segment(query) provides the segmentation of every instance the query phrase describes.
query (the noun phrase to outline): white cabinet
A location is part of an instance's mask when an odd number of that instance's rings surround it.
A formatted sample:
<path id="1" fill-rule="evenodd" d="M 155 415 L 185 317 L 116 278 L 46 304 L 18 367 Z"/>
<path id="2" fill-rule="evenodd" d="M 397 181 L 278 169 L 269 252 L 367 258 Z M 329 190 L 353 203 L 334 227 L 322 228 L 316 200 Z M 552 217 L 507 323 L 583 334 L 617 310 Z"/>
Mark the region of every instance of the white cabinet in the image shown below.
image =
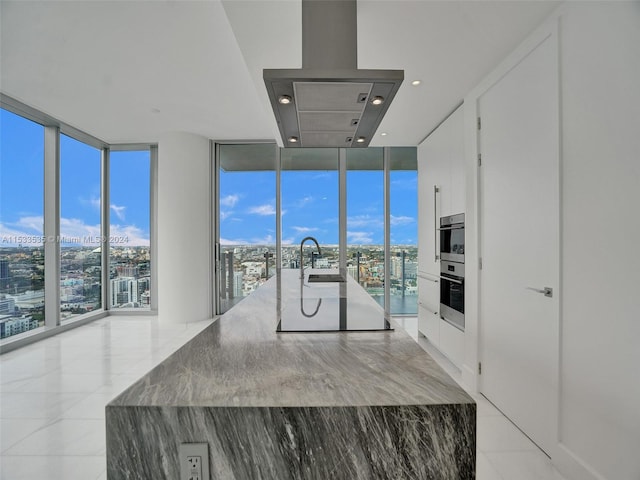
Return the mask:
<path id="1" fill-rule="evenodd" d="M 418 287 L 419 291 L 418 304 L 418 330 L 435 345 L 439 345 L 440 338 L 439 329 L 440 318 L 439 311 L 439 280 L 437 276 L 422 272 L 418 276 Z"/>
<path id="2" fill-rule="evenodd" d="M 419 206 L 418 243 L 418 284 L 419 294 L 418 329 L 432 344 L 438 348 L 458 367 L 462 365 L 464 349 L 464 333 L 442 320 L 439 315 L 440 297 L 440 262 L 436 257 L 439 253 L 439 217 L 464 213 L 466 199 L 464 153 L 464 107 L 460 107 L 418 147 L 418 202 Z"/>

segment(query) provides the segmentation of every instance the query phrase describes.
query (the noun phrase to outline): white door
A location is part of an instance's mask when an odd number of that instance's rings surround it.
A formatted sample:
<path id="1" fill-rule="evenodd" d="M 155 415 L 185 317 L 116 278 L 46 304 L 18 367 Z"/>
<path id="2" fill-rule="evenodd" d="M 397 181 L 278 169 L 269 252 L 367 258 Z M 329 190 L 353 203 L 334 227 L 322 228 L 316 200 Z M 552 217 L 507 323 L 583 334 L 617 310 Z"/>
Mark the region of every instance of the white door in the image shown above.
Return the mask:
<path id="1" fill-rule="evenodd" d="M 559 321 L 559 110 L 556 36 L 552 35 L 544 40 L 486 91 L 477 101 L 482 126 L 479 132 L 479 147 L 482 157 L 480 172 L 480 248 L 483 266 L 480 275 L 480 355 L 482 366 L 480 391 L 549 455 L 556 436 L 556 427 Z M 551 297 L 540 293 L 546 286 L 554 290 Z"/>

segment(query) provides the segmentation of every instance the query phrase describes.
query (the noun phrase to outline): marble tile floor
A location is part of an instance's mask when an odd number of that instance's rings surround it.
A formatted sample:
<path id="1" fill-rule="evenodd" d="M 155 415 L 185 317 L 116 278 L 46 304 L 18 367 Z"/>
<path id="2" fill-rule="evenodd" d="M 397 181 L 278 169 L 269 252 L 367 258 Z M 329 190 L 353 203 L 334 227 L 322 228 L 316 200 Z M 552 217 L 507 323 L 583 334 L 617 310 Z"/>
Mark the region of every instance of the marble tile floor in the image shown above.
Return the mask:
<path id="1" fill-rule="evenodd" d="M 162 324 L 156 317 L 118 316 L 103 319 L 0 356 L 0 480 L 106 480 L 104 407 L 110 400 L 207 326 L 211 321 L 188 324 Z M 472 394 L 478 403 L 478 443 L 477 480 L 562 480 L 545 455 L 481 395 Z M 458 382 L 461 373 L 422 337 L 418 338 L 416 318 L 403 318 L 398 321 Z"/>

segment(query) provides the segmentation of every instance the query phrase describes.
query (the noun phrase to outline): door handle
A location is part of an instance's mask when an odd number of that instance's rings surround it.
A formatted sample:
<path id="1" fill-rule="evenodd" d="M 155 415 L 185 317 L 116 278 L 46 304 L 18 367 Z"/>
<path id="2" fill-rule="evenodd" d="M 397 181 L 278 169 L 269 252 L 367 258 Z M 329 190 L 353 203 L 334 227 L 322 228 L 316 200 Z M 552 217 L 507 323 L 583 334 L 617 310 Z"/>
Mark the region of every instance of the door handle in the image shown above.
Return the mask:
<path id="1" fill-rule="evenodd" d="M 550 287 L 545 287 L 542 289 L 540 289 L 532 287 L 525 287 L 526 289 L 534 291 L 538 293 L 542 293 L 546 297 L 553 297 L 553 289 Z"/>

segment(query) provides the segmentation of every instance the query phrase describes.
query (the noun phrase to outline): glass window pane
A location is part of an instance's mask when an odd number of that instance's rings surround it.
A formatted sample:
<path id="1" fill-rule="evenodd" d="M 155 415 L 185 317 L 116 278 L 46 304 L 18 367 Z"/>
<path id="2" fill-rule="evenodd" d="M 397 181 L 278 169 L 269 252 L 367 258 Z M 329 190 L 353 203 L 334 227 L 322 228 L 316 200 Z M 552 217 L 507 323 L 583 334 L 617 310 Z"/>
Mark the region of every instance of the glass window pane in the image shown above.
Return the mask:
<path id="1" fill-rule="evenodd" d="M 383 148 L 368 148 L 366 149 L 346 149 L 347 171 L 347 272 L 384 307 L 384 191 Z"/>
<path id="2" fill-rule="evenodd" d="M 0 337 L 4 338 L 43 326 L 44 322 L 44 251 L 43 247 L 44 187 L 44 127 L 3 109 L 0 112 Z"/>
<path id="3" fill-rule="evenodd" d="M 313 242 L 305 243 L 303 264 L 310 267 L 313 260 L 315 268 L 339 268 L 339 191 L 338 150 L 327 148 L 303 148 L 299 149 L 281 149 L 282 240 L 282 268 L 300 268 L 300 242 L 306 237 L 311 236 L 319 242 L 321 249 L 321 255 L 317 255 L 317 250 Z"/>
<path id="4" fill-rule="evenodd" d="M 61 315 L 62 320 L 102 308 L 101 253 L 101 151 L 65 135 L 60 136 L 60 237 L 61 270 L 60 287 Z"/>
<path id="5" fill-rule="evenodd" d="M 390 286 L 391 300 L 390 310 L 392 314 L 417 314 L 417 152 L 415 147 L 395 147 L 390 149 L 390 205 L 391 209 L 390 228 L 391 243 L 390 248 L 391 257 L 390 266 L 391 285 Z"/>
<path id="6" fill-rule="evenodd" d="M 276 255 L 276 176 L 275 172 L 277 148 L 275 144 L 252 144 L 248 145 L 220 145 L 219 150 L 220 161 L 219 182 L 219 240 L 221 247 L 218 272 L 218 290 L 221 313 L 227 310 L 262 284 L 275 273 Z"/>
<path id="7" fill-rule="evenodd" d="M 110 263 L 109 268 L 110 290 L 110 307 L 114 309 L 140 308 L 150 309 L 151 296 L 150 247 L 150 150 L 142 151 L 112 151 L 110 155 L 110 232 L 109 236 L 110 246 Z"/>

